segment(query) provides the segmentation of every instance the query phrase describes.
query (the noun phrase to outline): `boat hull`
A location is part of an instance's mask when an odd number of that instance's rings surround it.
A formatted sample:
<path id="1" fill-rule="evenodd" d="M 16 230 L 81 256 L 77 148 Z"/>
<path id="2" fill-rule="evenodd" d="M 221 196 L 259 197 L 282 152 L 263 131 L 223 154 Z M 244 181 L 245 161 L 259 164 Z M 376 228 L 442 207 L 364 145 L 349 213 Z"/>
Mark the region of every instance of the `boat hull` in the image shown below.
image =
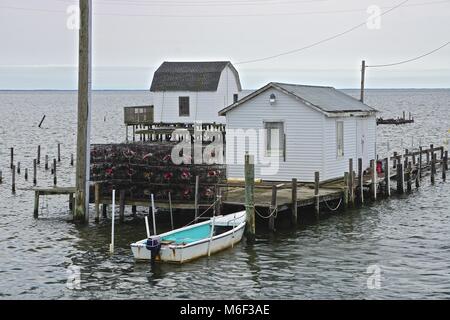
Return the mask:
<path id="1" fill-rule="evenodd" d="M 225 250 L 232 247 L 241 241 L 245 230 L 245 222 L 241 222 L 240 224 L 234 227 L 234 229 L 213 237 L 213 241 L 209 238 L 188 244 L 183 245 L 171 244 L 162 244 L 160 252 L 156 258 L 156 262 L 176 263 L 181 264 Z M 134 257 L 138 261 L 147 261 L 151 260 L 151 251 L 146 248 L 146 240 L 141 241 L 131 245 L 131 247 Z"/>

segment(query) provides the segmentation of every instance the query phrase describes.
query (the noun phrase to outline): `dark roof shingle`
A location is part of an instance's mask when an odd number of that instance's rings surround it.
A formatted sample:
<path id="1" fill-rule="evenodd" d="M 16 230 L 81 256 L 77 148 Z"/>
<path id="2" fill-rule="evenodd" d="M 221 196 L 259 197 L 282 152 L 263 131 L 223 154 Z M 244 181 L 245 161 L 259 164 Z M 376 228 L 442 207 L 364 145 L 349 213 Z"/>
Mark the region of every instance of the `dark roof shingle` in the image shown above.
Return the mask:
<path id="1" fill-rule="evenodd" d="M 221 75 L 224 69 L 229 66 L 235 75 L 240 89 L 240 82 L 238 73 L 231 63 L 226 61 L 220 61 L 218 62 L 164 62 L 159 69 L 155 72 L 150 91 L 152 92 L 163 91 L 217 91 Z"/>

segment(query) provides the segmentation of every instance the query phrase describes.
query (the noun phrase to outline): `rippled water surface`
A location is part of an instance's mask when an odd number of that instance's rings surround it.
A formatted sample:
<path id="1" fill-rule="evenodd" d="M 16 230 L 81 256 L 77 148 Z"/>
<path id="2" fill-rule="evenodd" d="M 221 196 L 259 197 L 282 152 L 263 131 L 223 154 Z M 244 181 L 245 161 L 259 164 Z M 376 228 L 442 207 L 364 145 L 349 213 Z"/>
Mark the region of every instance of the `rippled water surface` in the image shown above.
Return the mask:
<path id="1" fill-rule="evenodd" d="M 31 168 L 38 144 L 42 145 L 42 155 L 48 154 L 52 160 L 55 156 L 58 142 L 62 143 L 62 161 L 58 169 L 59 185 L 73 185 L 73 168 L 69 165 L 71 153 L 75 152 L 76 94 L 71 92 L 0 92 L 0 168 L 3 172 L 4 182 L 0 187 L 0 299 L 115 299 L 202 298 L 257 299 L 314 299 L 318 298 L 347 299 L 450 298 L 450 183 L 443 183 L 439 178 L 433 187 L 427 181 L 410 195 L 383 200 L 359 209 L 331 215 L 317 223 L 308 223 L 293 229 L 280 226 L 277 235 L 269 236 L 261 229 L 254 246 L 243 242 L 234 249 L 183 266 L 135 264 L 129 248 L 131 242 L 145 237 L 142 212 L 134 219 L 127 219 L 125 224 L 117 226 L 117 253 L 112 257 L 108 254 L 110 222 L 106 221 L 81 228 L 70 223 L 66 197 L 54 197 L 41 203 L 41 219 L 35 220 L 32 215 L 34 194 L 26 190 L 32 183 L 24 181 L 23 172 L 25 167 Z M 390 149 L 410 148 L 419 144 L 443 145 L 450 127 L 450 90 L 368 90 L 367 103 L 382 111 L 383 117 L 399 116 L 403 110 L 412 112 L 416 120 L 415 125 L 379 127 L 378 148 L 382 156 L 389 145 Z M 148 92 L 95 92 L 94 98 L 92 139 L 94 143 L 119 142 L 125 137 L 122 106 L 150 104 Z M 18 192 L 13 196 L 10 190 L 9 147 L 16 147 L 16 161 L 22 162 L 22 174 L 17 177 Z M 66 287 L 69 266 L 81 267 L 82 289 L 73 291 Z M 367 267 L 377 265 L 381 271 L 381 289 L 369 290 Z M 52 186 L 52 177 L 41 165 L 38 174 L 38 186 Z M 36 128 L 43 114 L 47 116 L 42 129 Z M 356 96 L 358 92 L 350 89 L 349 93 Z"/>

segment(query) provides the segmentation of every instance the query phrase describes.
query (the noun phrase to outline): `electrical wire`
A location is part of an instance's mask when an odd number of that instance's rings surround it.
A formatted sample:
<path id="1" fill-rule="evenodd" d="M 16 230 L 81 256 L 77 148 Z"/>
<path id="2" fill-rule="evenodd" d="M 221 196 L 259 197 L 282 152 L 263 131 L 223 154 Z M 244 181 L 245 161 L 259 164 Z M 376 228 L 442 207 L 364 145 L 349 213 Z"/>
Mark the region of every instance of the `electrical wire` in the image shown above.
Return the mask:
<path id="1" fill-rule="evenodd" d="M 448 45 L 450 44 L 450 41 L 433 50 L 427 53 L 426 53 L 414 58 L 398 62 L 393 63 L 385 64 L 378 65 L 366 66 L 366 68 L 377 68 L 394 66 L 404 64 L 411 62 L 416 61 L 420 59 L 430 55 L 442 49 Z"/>
<path id="2" fill-rule="evenodd" d="M 333 40 L 349 33 L 367 24 L 365 20 L 364 22 L 342 32 L 322 40 L 316 42 L 312 44 L 296 49 L 284 52 L 278 54 L 257 59 L 249 60 L 236 63 L 234 64 L 237 65 L 248 64 L 252 63 L 265 61 L 274 59 L 283 56 L 288 55 L 302 51 L 319 45 L 329 41 Z M 385 15 L 406 4 L 410 0 L 405 0 L 388 10 L 380 14 L 380 17 Z"/>

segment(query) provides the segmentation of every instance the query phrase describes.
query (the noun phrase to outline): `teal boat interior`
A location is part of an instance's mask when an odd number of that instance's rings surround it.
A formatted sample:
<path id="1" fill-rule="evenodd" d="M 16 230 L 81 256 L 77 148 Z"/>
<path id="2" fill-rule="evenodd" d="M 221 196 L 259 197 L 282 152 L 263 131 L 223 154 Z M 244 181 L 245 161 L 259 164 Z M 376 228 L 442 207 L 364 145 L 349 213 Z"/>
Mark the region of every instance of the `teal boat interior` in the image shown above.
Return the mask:
<path id="1" fill-rule="evenodd" d="M 181 231 L 175 232 L 162 238 L 162 242 L 168 242 L 178 244 L 188 244 L 202 240 L 208 238 L 210 238 L 211 234 L 211 224 L 205 224 L 190 229 Z M 231 227 L 226 227 L 216 226 L 214 232 L 213 236 L 215 236 L 226 232 L 232 229 Z"/>

